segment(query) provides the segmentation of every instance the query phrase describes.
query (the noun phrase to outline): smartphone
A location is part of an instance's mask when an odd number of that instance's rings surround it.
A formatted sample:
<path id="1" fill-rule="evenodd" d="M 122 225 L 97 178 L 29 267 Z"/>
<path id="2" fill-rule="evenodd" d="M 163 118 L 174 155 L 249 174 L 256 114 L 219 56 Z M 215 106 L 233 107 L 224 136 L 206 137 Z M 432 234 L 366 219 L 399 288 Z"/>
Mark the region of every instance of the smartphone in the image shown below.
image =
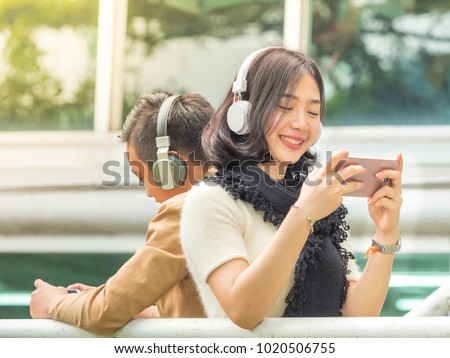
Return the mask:
<path id="1" fill-rule="evenodd" d="M 383 170 L 388 169 L 396 170 L 399 165 L 398 160 L 365 158 L 347 157 L 339 162 L 336 167 L 336 171 L 341 169 L 350 165 L 360 165 L 367 169 L 364 174 L 359 174 L 347 179 L 347 182 L 356 181 L 364 182 L 364 187 L 355 191 L 344 194 L 344 196 L 363 197 L 370 197 L 385 185 L 390 185 L 390 179 L 380 179 L 375 176 L 375 174 Z"/>
<path id="2" fill-rule="evenodd" d="M 67 289 L 67 291 L 69 294 L 74 293 L 80 293 L 81 291 L 77 289 Z"/>

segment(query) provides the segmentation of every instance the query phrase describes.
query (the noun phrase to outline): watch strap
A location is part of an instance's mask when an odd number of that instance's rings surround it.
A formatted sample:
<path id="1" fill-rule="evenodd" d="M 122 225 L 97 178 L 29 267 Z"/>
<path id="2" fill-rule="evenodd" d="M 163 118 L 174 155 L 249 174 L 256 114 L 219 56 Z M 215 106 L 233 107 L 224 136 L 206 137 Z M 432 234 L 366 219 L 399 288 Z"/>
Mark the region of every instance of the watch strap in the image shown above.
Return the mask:
<path id="1" fill-rule="evenodd" d="M 399 252 L 402 246 L 402 241 L 400 236 L 396 245 L 381 245 L 381 244 L 377 242 L 375 238 L 372 239 L 372 246 L 376 247 L 377 251 L 384 254 L 387 254 Z"/>

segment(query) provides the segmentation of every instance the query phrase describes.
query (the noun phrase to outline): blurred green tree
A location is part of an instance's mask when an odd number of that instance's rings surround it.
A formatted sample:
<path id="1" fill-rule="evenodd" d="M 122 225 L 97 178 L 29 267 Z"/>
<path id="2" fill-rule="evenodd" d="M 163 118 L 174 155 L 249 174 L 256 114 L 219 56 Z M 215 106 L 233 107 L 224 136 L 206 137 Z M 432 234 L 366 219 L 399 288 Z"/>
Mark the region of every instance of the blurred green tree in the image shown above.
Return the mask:
<path id="1" fill-rule="evenodd" d="M 62 81 L 55 77 L 48 68 L 42 66 L 41 61 L 44 54 L 35 42 L 35 32 L 40 29 L 73 29 L 90 37 L 91 43 L 95 40 L 98 11 L 98 1 L 86 0 L 0 0 L 0 40 L 2 35 L 6 40 L 1 59 L 2 67 L 0 71 L 0 130 L 35 129 L 93 129 L 94 74 L 80 83 L 78 90 L 68 99 L 64 97 Z M 205 1 L 189 0 L 130 0 L 128 4 L 128 21 L 127 40 L 131 47 L 137 43 L 144 45 L 149 55 L 159 43 L 170 39 L 184 37 L 194 37 L 200 41 L 208 35 L 224 39 L 244 33 L 250 26 L 260 32 L 281 28 L 283 17 L 279 0 L 209 0 Z M 130 108 L 136 99 L 137 93 L 131 98 L 125 98 L 124 113 Z M 137 20 L 145 25 L 138 28 L 132 25 Z M 96 45 L 91 45 L 90 50 L 95 57 Z"/>
<path id="2" fill-rule="evenodd" d="M 64 27 L 95 29 L 97 18 L 97 2 L 88 0 L 67 1 L 49 0 L 34 1 L 30 0 L 1 0 L 0 5 L 0 34 L 6 37 L 6 41 L 2 55 L 2 69 L 0 73 L 0 129 L 5 130 L 30 129 L 84 129 L 92 127 L 93 99 L 92 91 L 94 80 L 89 78 L 81 84 L 79 89 L 70 100 L 62 98 L 62 81 L 54 77 L 50 71 L 41 65 L 40 61 L 44 53 L 37 45 L 34 37 L 35 31 L 43 28 L 60 29 Z"/>
<path id="3" fill-rule="evenodd" d="M 330 93 L 327 97 L 326 115 L 324 120 L 333 125 L 372 124 L 427 124 L 450 123 L 450 35 L 446 29 L 450 20 L 450 2 L 443 0 L 425 0 L 408 1 L 394 0 L 382 2 L 375 1 L 361 5 L 349 0 L 336 1 L 330 0 L 316 0 L 314 5 L 313 38 L 312 54 L 320 63 L 323 73 L 329 82 Z"/>

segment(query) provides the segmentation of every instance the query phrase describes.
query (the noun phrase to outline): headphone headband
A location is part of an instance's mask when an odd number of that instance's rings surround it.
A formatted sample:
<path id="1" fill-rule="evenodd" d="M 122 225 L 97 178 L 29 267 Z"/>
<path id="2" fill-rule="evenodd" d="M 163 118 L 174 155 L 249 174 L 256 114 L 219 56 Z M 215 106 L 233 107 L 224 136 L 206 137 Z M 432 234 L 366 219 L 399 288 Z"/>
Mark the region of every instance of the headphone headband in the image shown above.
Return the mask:
<path id="1" fill-rule="evenodd" d="M 157 124 L 157 137 L 163 137 L 167 136 L 167 125 L 171 110 L 173 102 L 180 96 L 178 95 L 173 95 L 166 98 L 161 105 L 161 106 L 158 113 Z"/>
<path id="2" fill-rule="evenodd" d="M 279 48 L 276 46 L 269 46 L 255 51 L 251 53 L 245 58 L 238 71 L 235 82 L 233 82 L 232 91 L 235 95 L 245 92 L 247 89 L 247 81 L 246 79 L 249 68 L 255 58 L 261 53 L 271 48 Z"/>

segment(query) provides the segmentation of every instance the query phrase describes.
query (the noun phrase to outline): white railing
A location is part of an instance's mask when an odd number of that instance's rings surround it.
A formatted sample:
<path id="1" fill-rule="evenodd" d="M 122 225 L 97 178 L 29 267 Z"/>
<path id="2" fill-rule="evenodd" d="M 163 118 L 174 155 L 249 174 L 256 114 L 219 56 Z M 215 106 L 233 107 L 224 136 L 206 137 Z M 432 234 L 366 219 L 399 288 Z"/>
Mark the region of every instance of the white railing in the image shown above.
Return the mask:
<path id="1" fill-rule="evenodd" d="M 450 317 L 361 317 L 357 318 L 267 318 L 253 330 L 247 330 L 239 328 L 227 319 L 140 319 L 131 321 L 122 328 L 111 334 L 100 335 L 94 334 L 68 324 L 51 320 L 11 319 L 0 320 L 0 338 L 92 338 L 96 337 L 137 338 L 241 338 L 375 338 L 450 338 Z"/>

